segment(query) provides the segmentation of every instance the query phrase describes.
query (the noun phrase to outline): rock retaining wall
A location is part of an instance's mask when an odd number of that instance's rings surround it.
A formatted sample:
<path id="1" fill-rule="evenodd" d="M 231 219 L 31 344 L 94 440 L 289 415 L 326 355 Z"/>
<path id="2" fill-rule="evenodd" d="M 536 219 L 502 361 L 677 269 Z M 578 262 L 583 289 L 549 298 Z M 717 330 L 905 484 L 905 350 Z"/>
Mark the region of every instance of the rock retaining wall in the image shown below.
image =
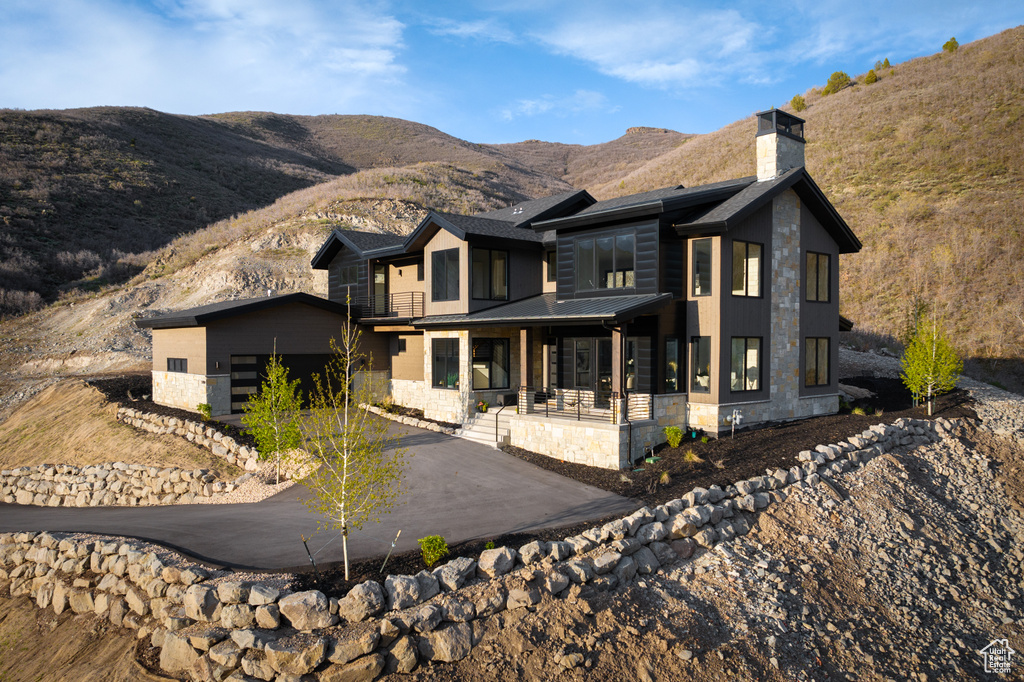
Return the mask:
<path id="1" fill-rule="evenodd" d="M 339 598 L 312 591 L 293 593 L 260 582 L 241 582 L 227 574 L 184 566 L 175 554 L 150 551 L 139 542 L 103 542 L 52 533 L 0 533 L 0 591 L 6 583 L 12 596 L 29 595 L 40 608 L 98 614 L 120 627 L 131 628 L 161 650 L 160 665 L 167 673 L 186 673 L 196 680 L 294 680 L 303 675 L 321 681 L 350 679 L 371 680 L 385 672 L 411 673 L 422 661 L 451 662 L 465 657 L 481 641 L 489 618 L 505 610 L 524 609 L 552 596 L 575 597 L 583 584 L 609 590 L 689 558 L 697 549 L 749 532 L 753 513 L 786 498 L 788 486 L 811 487 L 893 448 L 934 443 L 957 429 L 953 423 L 901 419 L 890 426 L 879 424 L 844 442 L 800 453 L 798 465 L 721 487 L 699 488 L 654 509 L 647 508 L 562 541 L 533 541 L 517 549 L 503 547 L 484 551 L 477 559 L 457 558 L 440 567 L 411 576 L 388 576 L 382 583 L 366 581 Z"/>
<path id="2" fill-rule="evenodd" d="M 117 420 L 151 433 L 176 435 L 208 449 L 215 455 L 250 472 L 258 470 L 259 466 L 257 450 L 240 444 L 210 424 L 149 413 L 123 406 L 118 408 L 116 416 Z"/>
<path id="3" fill-rule="evenodd" d="M 178 468 L 162 468 L 117 462 L 85 467 L 46 464 L 9 470 L 0 471 L 0 502 L 55 507 L 140 506 L 180 504 L 192 504 L 199 498 L 215 498 L 232 492 L 252 475 L 245 474 L 232 482 L 219 481 L 206 469 L 187 470 Z"/>

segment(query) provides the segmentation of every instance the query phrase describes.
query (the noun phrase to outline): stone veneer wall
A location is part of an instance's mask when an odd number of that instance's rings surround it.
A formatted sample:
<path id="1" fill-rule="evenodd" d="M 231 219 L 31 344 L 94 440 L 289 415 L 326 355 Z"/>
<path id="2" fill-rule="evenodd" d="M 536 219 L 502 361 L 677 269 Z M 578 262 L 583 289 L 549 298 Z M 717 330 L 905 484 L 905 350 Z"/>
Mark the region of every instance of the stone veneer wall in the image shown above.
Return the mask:
<path id="1" fill-rule="evenodd" d="M 756 138 L 757 178 L 761 180 L 767 180 L 775 178 L 788 170 L 805 165 L 805 144 L 796 140 L 777 133 L 773 134 L 761 135 Z"/>
<path id="2" fill-rule="evenodd" d="M 460 424 L 469 418 L 470 387 L 466 385 L 471 375 L 471 350 L 469 340 L 469 332 L 464 330 L 424 332 L 424 373 L 426 389 L 421 402 L 417 405 L 422 407 L 425 417 L 439 421 Z M 433 388 L 432 340 L 438 338 L 457 338 L 459 342 L 459 372 L 460 380 L 458 389 Z"/>
<path id="3" fill-rule="evenodd" d="M 314 591 L 292 593 L 264 583 L 240 581 L 228 571 L 213 572 L 189 565 L 177 554 L 133 540 L 98 541 L 69 534 L 24 532 L 0 534 L 0 593 L 30 597 L 41 608 L 100 616 L 160 649 L 159 665 L 166 673 L 185 673 L 193 679 L 296 679 L 315 672 L 318 680 L 374 679 L 384 672 L 412 673 L 422 661 L 451 662 L 463 659 L 485 638 L 485 619 L 506 610 L 529 608 L 548 596 L 577 596 L 583 583 L 605 590 L 628 584 L 641 575 L 659 572 L 693 556 L 698 547 L 710 548 L 750 531 L 754 513 L 786 499 L 789 486 L 813 487 L 823 474 L 836 476 L 896 447 L 927 444 L 956 433 L 958 426 L 941 418 L 934 422 L 900 419 L 891 426 L 879 424 L 842 443 L 800 453 L 797 465 L 721 487 L 699 488 L 654 509 L 646 508 L 561 541 L 533 541 L 517 549 L 506 547 L 485 550 L 477 560 L 461 556 L 429 572 L 360 583 L 341 598 Z"/>
<path id="4" fill-rule="evenodd" d="M 230 375 L 202 375 L 179 372 L 154 371 L 152 373 L 153 401 L 161 405 L 194 411 L 199 404 L 206 403 L 210 404 L 214 415 L 227 414 L 231 413 Z"/>
<path id="5" fill-rule="evenodd" d="M 787 411 L 787 416 L 778 416 L 778 406 L 768 401 L 714 405 L 690 403 L 689 408 L 689 425 L 714 433 L 728 430 L 731 426 L 731 420 L 734 409 L 738 409 L 743 417 L 738 427 L 744 427 L 763 422 L 805 418 L 837 413 L 839 409 L 839 395 L 834 395 L 799 397 L 791 409 Z"/>

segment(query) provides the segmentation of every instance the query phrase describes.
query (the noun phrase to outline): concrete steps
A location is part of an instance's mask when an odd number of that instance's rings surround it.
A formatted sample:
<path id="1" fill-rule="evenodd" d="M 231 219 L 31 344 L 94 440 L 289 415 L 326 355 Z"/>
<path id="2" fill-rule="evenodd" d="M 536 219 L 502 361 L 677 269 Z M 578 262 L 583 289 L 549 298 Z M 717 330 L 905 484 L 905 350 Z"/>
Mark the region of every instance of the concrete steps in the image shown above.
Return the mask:
<path id="1" fill-rule="evenodd" d="M 459 437 L 496 448 L 508 441 L 510 430 L 510 418 L 514 411 L 509 408 L 500 412 L 496 410 L 485 413 L 477 413 L 470 419 L 463 424 L 462 428 L 454 434 Z M 495 423 L 497 419 L 497 434 Z"/>

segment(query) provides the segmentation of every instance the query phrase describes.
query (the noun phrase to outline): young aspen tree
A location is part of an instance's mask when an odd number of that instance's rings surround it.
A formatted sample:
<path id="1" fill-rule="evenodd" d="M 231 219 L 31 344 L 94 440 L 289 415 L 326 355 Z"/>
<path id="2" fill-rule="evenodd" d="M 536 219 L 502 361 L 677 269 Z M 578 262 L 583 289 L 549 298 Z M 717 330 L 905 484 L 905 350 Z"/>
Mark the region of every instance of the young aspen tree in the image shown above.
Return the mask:
<path id="1" fill-rule="evenodd" d="M 282 462 L 289 454 L 301 445 L 300 413 L 302 401 L 298 378 L 289 382 L 287 368 L 282 365 L 275 349 L 266 368 L 266 377 L 259 393 L 249 396 L 241 421 L 256 441 L 260 459 L 274 459 L 276 466 L 276 482 L 280 483 Z"/>
<path id="2" fill-rule="evenodd" d="M 301 481 L 313 495 L 303 502 L 310 510 L 328 519 L 323 525 L 341 532 L 343 544 L 345 579 L 349 579 L 348 535 L 351 530 L 359 530 L 367 520 L 379 521 L 380 516 L 390 512 L 399 493 L 404 473 L 405 451 L 395 448 L 397 440 L 388 436 L 388 422 L 360 407 L 371 402 L 373 391 L 368 381 L 356 382 L 355 370 L 371 367 L 358 351 L 359 333 L 349 319 L 344 324 L 340 341 L 332 341 L 333 359 L 326 369 L 324 377 L 314 376 L 315 388 L 308 417 L 304 421 L 306 445 L 316 470 Z"/>
<path id="3" fill-rule="evenodd" d="M 905 349 L 901 362 L 902 369 L 901 378 L 914 397 L 915 405 L 922 397 L 928 401 L 928 416 L 932 415 L 935 396 L 951 391 L 957 384 L 959 376 L 963 369 L 963 362 L 944 335 L 938 329 L 935 319 L 930 324 L 919 324 L 916 332 Z"/>

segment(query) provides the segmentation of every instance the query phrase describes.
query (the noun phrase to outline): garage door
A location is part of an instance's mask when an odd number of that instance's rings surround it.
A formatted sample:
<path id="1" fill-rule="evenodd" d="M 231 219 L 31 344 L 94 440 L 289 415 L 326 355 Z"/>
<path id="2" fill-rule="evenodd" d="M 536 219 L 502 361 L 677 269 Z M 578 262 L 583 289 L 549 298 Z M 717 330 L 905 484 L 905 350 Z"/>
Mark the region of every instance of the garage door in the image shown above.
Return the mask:
<path id="1" fill-rule="evenodd" d="M 245 405 L 250 395 L 258 393 L 266 378 L 266 367 L 270 360 L 271 355 L 232 355 L 231 360 L 231 413 L 239 413 L 244 411 Z M 303 406 L 307 407 L 315 386 L 314 375 L 323 376 L 326 368 L 333 356 L 329 354 L 294 354 L 279 356 L 281 362 L 288 370 L 289 380 L 299 379 L 303 400 Z"/>

